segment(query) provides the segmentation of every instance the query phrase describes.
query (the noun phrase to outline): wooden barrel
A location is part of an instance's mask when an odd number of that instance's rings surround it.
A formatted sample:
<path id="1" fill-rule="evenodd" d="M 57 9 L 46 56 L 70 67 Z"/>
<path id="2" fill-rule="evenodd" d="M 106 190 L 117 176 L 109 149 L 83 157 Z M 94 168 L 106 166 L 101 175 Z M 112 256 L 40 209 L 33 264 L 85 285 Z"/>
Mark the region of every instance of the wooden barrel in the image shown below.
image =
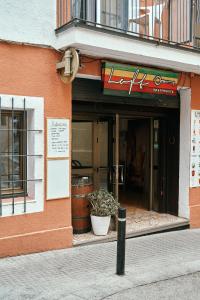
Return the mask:
<path id="1" fill-rule="evenodd" d="M 80 234 L 85 233 L 91 231 L 90 211 L 89 202 L 87 198 L 87 194 L 93 191 L 93 184 L 91 183 L 86 183 L 82 182 L 80 185 L 79 183 L 74 185 L 72 183 L 72 219 L 73 233 L 76 234 Z"/>

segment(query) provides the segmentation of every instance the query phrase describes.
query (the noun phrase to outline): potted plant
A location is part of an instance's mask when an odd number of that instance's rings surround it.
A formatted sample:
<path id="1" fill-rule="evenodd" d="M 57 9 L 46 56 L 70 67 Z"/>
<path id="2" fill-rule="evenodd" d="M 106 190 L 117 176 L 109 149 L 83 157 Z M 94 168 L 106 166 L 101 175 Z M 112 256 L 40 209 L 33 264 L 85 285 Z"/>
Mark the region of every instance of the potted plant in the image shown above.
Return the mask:
<path id="1" fill-rule="evenodd" d="M 101 190 L 98 190 L 88 194 L 88 199 L 91 204 L 91 220 L 93 231 L 95 235 L 106 235 L 108 232 L 111 216 L 116 214 L 119 204 L 117 200 L 114 197 L 112 193 L 110 193 L 103 189 L 99 189 Z"/>

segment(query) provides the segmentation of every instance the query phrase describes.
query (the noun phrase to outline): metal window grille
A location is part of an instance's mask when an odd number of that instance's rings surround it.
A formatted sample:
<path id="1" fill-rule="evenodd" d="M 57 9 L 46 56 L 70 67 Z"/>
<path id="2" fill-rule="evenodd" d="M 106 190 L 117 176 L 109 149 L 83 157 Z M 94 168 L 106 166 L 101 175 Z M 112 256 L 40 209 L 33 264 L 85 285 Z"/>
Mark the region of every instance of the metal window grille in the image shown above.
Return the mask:
<path id="1" fill-rule="evenodd" d="M 28 158 L 31 157 L 35 160 L 40 158 L 44 155 L 28 153 L 28 136 L 42 133 L 42 130 L 30 129 L 28 125 L 29 121 L 26 106 L 26 97 L 23 101 L 23 109 L 15 108 L 15 98 L 10 99 L 12 104 L 10 109 L 2 107 L 2 99 L 0 96 L 0 216 L 3 216 L 3 212 L 4 204 L 12 206 L 12 214 L 14 215 L 17 202 L 20 196 L 20 202 L 23 201 L 23 212 L 27 213 L 27 203 L 29 196 L 28 183 L 31 182 L 41 181 L 42 179 L 31 177 L 33 178 L 28 178 L 27 171 L 28 165 Z M 34 176 L 34 172 L 28 172 L 30 173 Z M 29 148 L 34 149 L 34 146 Z"/>

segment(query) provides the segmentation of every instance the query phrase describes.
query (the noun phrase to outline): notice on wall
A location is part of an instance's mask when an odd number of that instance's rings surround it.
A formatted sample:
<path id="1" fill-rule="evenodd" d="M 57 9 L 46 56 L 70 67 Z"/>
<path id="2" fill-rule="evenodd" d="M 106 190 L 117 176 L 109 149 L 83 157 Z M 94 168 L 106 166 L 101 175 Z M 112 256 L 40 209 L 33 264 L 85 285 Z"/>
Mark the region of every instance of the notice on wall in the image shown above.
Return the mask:
<path id="1" fill-rule="evenodd" d="M 200 110 L 192 110 L 191 121 L 191 150 L 190 169 L 190 187 L 199 187 L 200 185 Z"/>
<path id="2" fill-rule="evenodd" d="M 69 120 L 67 119 L 48 119 L 47 122 L 47 154 L 48 158 L 68 158 L 69 156 Z"/>
<path id="3" fill-rule="evenodd" d="M 69 160 L 67 159 L 61 159 L 59 160 L 48 160 L 47 165 L 47 200 L 60 199 L 67 198 L 70 196 L 70 192 L 69 175 L 70 174 L 69 167 Z"/>

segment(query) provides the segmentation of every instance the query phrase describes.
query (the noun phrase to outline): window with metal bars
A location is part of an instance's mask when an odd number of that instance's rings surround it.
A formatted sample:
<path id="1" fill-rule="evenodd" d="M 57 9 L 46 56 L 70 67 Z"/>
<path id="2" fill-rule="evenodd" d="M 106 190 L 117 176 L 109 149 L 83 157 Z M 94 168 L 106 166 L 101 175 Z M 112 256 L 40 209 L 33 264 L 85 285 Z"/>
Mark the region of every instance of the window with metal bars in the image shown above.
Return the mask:
<path id="1" fill-rule="evenodd" d="M 17 215 L 25 213 L 31 213 L 43 210 L 44 196 L 43 180 L 44 176 L 44 138 L 43 134 L 44 118 L 44 111 L 43 98 L 37 97 L 24 97 L 18 96 L 0 95 L 0 216 L 6 216 Z"/>
<path id="2" fill-rule="evenodd" d="M 2 198 L 11 197 L 14 195 L 16 197 L 25 193 L 26 193 L 26 166 L 27 162 L 26 153 L 27 144 L 26 139 L 27 134 L 26 133 L 27 128 L 26 123 L 26 112 L 18 112 L 12 111 L 2 111 L 1 114 L 0 132 L 1 137 L 0 150 L 0 174 L 1 186 L 0 184 Z"/>

